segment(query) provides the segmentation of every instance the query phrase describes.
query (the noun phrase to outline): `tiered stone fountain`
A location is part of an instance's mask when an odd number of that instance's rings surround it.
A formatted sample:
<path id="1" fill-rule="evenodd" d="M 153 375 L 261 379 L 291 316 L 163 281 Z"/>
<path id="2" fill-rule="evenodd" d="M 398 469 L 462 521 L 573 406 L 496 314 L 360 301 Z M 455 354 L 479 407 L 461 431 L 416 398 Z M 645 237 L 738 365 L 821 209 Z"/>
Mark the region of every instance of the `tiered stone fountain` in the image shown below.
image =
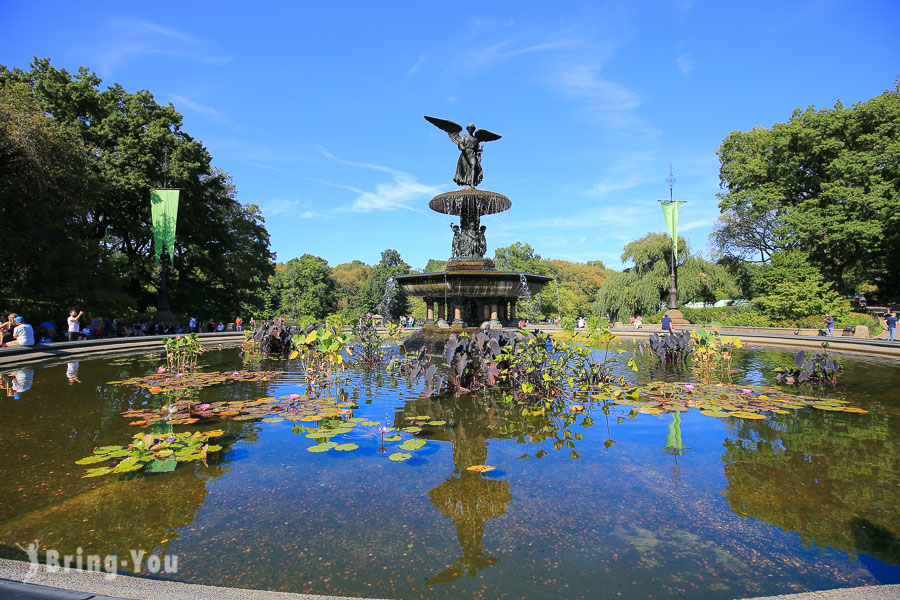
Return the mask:
<path id="1" fill-rule="evenodd" d="M 426 117 L 431 122 L 448 133 L 461 152 L 454 181 L 464 187 L 434 197 L 428 205 L 433 211 L 460 217 L 459 225 L 451 224 L 453 235 L 451 254 L 445 271 L 397 276 L 396 281 L 409 296 L 425 298 L 427 310 L 425 329 L 449 329 L 517 327 L 517 299 L 536 295 L 552 277 L 527 273 L 497 271 L 492 261 L 485 257 L 487 246 L 485 235 L 486 226 L 481 225 L 481 217 L 506 211 L 511 207 L 511 200 L 502 194 L 475 188 L 481 181 L 481 143 L 500 139 L 499 135 L 468 125 L 466 134 L 459 135 L 463 127 L 450 121 Z"/>

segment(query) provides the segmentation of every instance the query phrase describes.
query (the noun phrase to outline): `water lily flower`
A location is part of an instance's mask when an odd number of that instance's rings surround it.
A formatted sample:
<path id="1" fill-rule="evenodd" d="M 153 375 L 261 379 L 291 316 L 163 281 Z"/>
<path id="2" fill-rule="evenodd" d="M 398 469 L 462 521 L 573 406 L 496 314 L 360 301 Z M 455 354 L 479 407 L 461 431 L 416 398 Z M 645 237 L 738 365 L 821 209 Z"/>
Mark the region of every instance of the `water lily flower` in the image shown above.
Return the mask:
<path id="1" fill-rule="evenodd" d="M 180 374 L 176 374 L 176 377 L 184 377 L 184 373 L 178 373 Z"/>
<path id="2" fill-rule="evenodd" d="M 167 436 L 166 441 L 171 442 L 177 441 L 177 438 L 175 437 L 168 437 Z"/>
<path id="3" fill-rule="evenodd" d="M 164 368 L 159 368 L 157 371 L 158 374 L 161 374 L 165 372 L 167 370 Z"/>
<path id="4" fill-rule="evenodd" d="M 745 388 L 741 390 L 741 394 L 751 394 L 752 392 L 752 390 Z"/>
<path id="5" fill-rule="evenodd" d="M 387 427 L 383 426 L 382 426 L 378 428 L 378 432 L 382 434 L 387 433 L 388 431 Z"/>
<path id="6" fill-rule="evenodd" d="M 295 407 L 289 407 L 288 410 L 288 412 L 294 413 L 298 412 L 298 409 Z"/>
<path id="7" fill-rule="evenodd" d="M 686 384 L 683 388 L 687 391 L 693 391 L 695 388 L 695 386 L 690 384 Z"/>
<path id="8" fill-rule="evenodd" d="M 166 378 L 165 381 L 167 382 L 171 381 L 171 378 Z"/>
<path id="9" fill-rule="evenodd" d="M 301 396 L 298 394 L 290 394 L 289 397 L 290 400 L 296 400 L 300 398 Z"/>
<path id="10" fill-rule="evenodd" d="M 209 410 L 211 407 L 211 405 L 207 403 L 203 403 L 205 404 L 201 404 L 199 407 L 200 410 Z"/>
<path id="11" fill-rule="evenodd" d="M 235 371 L 231 374 L 234 376 L 236 376 L 240 374 L 239 371 Z"/>

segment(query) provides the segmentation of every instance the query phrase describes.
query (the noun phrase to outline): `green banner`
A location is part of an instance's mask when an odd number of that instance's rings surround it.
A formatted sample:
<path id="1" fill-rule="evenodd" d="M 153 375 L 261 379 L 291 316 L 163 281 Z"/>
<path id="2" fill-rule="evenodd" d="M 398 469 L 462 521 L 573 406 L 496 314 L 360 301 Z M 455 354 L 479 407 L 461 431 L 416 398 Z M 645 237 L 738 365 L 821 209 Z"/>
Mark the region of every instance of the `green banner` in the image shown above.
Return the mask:
<path id="1" fill-rule="evenodd" d="M 675 259 L 677 262 L 678 254 L 678 246 L 677 241 L 678 237 L 677 232 L 677 212 L 678 206 L 684 203 L 680 201 L 673 201 L 669 202 L 662 202 L 661 204 L 668 230 L 673 241 Z"/>
<path id="2" fill-rule="evenodd" d="M 174 266 L 174 246 L 178 207 L 180 190 L 151 190 L 151 204 L 154 240 L 155 261 L 158 265 L 163 246 L 167 248 L 172 265 Z"/>
<path id="3" fill-rule="evenodd" d="M 669 432 L 667 436 L 665 449 L 680 450 L 685 448 L 682 441 L 681 426 L 680 412 L 674 412 L 673 421 L 669 426 Z"/>

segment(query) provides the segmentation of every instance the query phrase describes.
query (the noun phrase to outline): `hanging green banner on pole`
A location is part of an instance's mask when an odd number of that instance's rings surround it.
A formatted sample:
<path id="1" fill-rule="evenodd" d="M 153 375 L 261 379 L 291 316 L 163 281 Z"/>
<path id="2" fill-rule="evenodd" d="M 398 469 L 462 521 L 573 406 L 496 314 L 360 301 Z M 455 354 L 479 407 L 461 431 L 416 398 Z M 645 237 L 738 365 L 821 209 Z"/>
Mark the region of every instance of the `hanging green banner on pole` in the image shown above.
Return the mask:
<path id="1" fill-rule="evenodd" d="M 676 261 L 678 257 L 677 235 L 677 212 L 678 206 L 684 203 L 680 201 L 671 201 L 669 202 L 661 202 L 661 204 L 668 230 L 673 241 L 674 253 Z"/>
<path id="2" fill-rule="evenodd" d="M 153 226 L 155 261 L 158 265 L 163 246 L 167 248 L 172 265 L 174 266 L 174 246 L 178 207 L 180 190 L 151 190 L 151 210 Z"/>

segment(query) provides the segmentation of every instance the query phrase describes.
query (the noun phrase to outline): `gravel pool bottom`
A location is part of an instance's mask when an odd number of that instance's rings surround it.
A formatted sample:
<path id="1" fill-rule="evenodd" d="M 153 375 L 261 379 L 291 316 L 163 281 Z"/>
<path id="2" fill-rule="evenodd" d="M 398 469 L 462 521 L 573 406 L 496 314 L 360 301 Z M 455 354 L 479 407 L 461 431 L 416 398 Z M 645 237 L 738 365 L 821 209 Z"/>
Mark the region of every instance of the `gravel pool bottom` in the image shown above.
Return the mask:
<path id="1" fill-rule="evenodd" d="M 19 548 L 37 539 L 42 551 L 127 556 L 132 550 L 177 557 L 177 572 L 158 576 L 180 581 L 247 588 L 381 598 L 729 598 L 900 581 L 900 468 L 897 450 L 900 437 L 900 366 L 891 361 L 840 357 L 845 370 L 840 386 L 828 392 L 870 412 L 859 414 L 802 409 L 757 420 L 707 417 L 696 411 L 630 417 L 630 407 L 595 403 L 583 413 L 523 414 L 522 407 L 470 396 L 425 398 L 401 376 L 350 369 L 342 389 L 359 407 L 352 415 L 398 428 L 423 417 L 447 422 L 415 435 L 427 443 L 403 463 L 388 460 L 397 443 L 382 442 L 376 427 L 357 427 L 335 440 L 359 445 L 353 452 L 308 452 L 317 441 L 291 431 L 295 423 L 223 420 L 175 427 L 176 431 L 223 429 L 222 450 L 203 463 L 184 463 L 170 473 L 81 478 L 87 468 L 74 463 L 102 445 L 126 445 L 137 430 L 120 412 L 160 402 L 144 389 L 107 383 L 154 372 L 162 360 L 154 354 L 21 369 L 4 374 L 3 420 L 0 424 L 0 554 L 25 560 Z M 304 394 L 306 385 L 295 361 L 263 361 L 257 368 L 286 372 L 274 381 L 225 383 L 200 390 L 194 400 L 204 402 Z M 747 348 L 735 360 L 735 382 L 745 385 L 772 384 L 773 367 L 792 363 L 790 353 Z M 691 381 L 690 373 L 630 372 L 626 354 L 615 356 L 616 369 L 631 381 Z M 206 353 L 202 370 L 244 369 L 236 349 Z M 476 464 L 496 467 L 485 474 L 467 469 Z"/>

